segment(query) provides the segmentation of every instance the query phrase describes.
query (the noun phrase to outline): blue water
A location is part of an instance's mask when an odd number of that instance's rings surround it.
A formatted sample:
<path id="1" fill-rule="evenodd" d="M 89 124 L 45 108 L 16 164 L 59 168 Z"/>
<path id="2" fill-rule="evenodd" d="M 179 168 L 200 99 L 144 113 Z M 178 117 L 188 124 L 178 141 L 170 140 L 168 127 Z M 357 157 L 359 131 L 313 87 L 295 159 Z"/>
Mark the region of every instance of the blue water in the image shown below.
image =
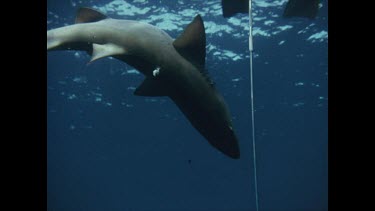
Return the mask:
<path id="1" fill-rule="evenodd" d="M 248 34 L 248 15 L 240 14 L 228 19 L 221 17 L 220 0 L 198 1 L 107 0 L 93 1 L 66 1 L 48 0 L 47 29 L 73 24 L 77 7 L 83 6 L 96 8 L 115 18 L 143 21 L 160 27 L 173 37 L 177 37 L 197 13 L 201 14 L 204 21 L 207 35 L 207 51 L 206 66 L 217 88 L 223 95 L 231 111 L 235 130 L 239 139 L 241 159 L 234 160 L 222 154 L 211 146 L 191 125 L 170 99 L 133 96 L 133 91 L 142 81 L 144 77 L 129 66 L 115 59 L 105 58 L 86 65 L 91 58 L 83 52 L 63 51 L 47 53 L 48 60 L 47 115 L 48 121 L 47 142 L 47 206 L 50 211 L 101 210 L 163 211 L 168 210 L 213 210 L 224 211 L 255 210 L 254 176 L 251 129 Z M 322 1 L 317 20 L 280 18 L 286 0 L 274 1 L 254 0 L 254 92 L 258 185 L 260 210 L 311 211 L 328 210 L 328 132 L 327 123 L 328 101 L 328 32 L 327 1 Z"/>

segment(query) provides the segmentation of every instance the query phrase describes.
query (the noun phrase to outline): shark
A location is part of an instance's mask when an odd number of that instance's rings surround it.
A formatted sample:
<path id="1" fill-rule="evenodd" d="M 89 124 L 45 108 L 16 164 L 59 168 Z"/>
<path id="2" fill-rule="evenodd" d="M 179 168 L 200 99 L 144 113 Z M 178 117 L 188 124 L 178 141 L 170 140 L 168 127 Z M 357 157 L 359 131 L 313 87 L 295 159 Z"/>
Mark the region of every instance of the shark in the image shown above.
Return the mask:
<path id="1" fill-rule="evenodd" d="M 154 26 L 144 22 L 111 18 L 95 9 L 83 7 L 78 9 L 74 24 L 47 30 L 47 51 L 66 50 L 86 51 L 91 57 L 89 63 L 105 57 L 113 57 L 133 67 L 144 75 L 146 79 L 134 90 L 134 95 L 138 96 L 159 97 L 165 96 L 170 98 L 184 114 L 191 124 L 208 142 L 212 146 L 230 158 L 239 159 L 240 155 L 239 143 L 233 127 L 232 118 L 227 105 L 223 97 L 219 92 L 210 78 L 205 67 L 206 49 L 206 38 L 204 24 L 202 18 L 199 13 L 175 40 L 164 31 Z"/>

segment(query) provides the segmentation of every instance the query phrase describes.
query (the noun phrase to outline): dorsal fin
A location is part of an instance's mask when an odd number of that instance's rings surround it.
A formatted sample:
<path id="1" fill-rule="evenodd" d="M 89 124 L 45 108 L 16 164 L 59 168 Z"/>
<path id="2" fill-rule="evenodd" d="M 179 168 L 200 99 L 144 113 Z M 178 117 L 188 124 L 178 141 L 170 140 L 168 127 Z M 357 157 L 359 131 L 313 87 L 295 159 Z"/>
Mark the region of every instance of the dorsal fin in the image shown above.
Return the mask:
<path id="1" fill-rule="evenodd" d="M 233 16 L 237 14 L 238 13 L 248 13 L 249 11 L 249 0 L 221 0 L 222 11 L 223 15 L 224 18 L 228 18 Z"/>
<path id="2" fill-rule="evenodd" d="M 90 8 L 86 8 L 84 7 L 78 9 L 75 21 L 75 23 L 84 23 L 95 22 L 108 18 L 107 16 L 100 12 L 96 10 Z"/>
<path id="3" fill-rule="evenodd" d="M 317 16 L 319 8 L 319 0 L 303 0 L 305 1 L 297 0 L 289 0 L 286 5 L 283 15 L 284 18 L 297 17 L 301 17 L 313 19 Z"/>
<path id="4" fill-rule="evenodd" d="M 173 43 L 173 45 L 175 48 L 182 56 L 188 60 L 200 70 L 204 68 L 205 64 L 206 50 L 206 39 L 205 30 L 204 26 L 203 21 L 200 15 L 197 15 L 194 19 L 185 29 L 182 33 Z"/>

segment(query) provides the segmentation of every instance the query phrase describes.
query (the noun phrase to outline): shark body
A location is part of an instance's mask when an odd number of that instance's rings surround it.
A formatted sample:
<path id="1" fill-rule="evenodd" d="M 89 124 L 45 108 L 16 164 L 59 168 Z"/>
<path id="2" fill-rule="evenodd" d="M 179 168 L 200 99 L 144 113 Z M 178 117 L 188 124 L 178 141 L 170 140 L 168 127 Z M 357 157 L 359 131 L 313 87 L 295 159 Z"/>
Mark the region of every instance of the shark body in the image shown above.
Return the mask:
<path id="1" fill-rule="evenodd" d="M 229 157 L 236 159 L 240 158 L 240 152 L 237 138 L 233 129 L 230 113 L 223 98 L 213 85 L 205 72 L 206 41 L 205 36 L 205 31 L 202 18 L 197 15 L 176 40 L 160 29 L 149 24 L 136 21 L 112 19 L 97 11 L 87 8 L 80 8 L 77 15 L 75 24 L 47 31 L 47 50 L 78 50 L 85 51 L 91 55 L 91 62 L 104 57 L 111 56 L 132 66 L 145 75 L 145 79 L 133 94 L 141 96 L 167 96 L 171 98 L 191 123 L 208 141 L 214 147 Z"/>

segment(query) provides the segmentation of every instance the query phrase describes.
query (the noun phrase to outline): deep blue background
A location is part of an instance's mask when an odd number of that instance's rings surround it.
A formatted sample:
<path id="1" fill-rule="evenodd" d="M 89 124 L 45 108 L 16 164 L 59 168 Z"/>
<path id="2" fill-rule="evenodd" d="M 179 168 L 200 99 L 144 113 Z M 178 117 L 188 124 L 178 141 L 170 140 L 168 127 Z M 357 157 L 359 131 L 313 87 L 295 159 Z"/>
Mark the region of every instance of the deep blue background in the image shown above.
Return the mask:
<path id="1" fill-rule="evenodd" d="M 212 53 L 208 54 L 206 66 L 218 89 L 224 96 L 233 116 L 234 125 L 240 142 L 241 156 L 239 160 L 230 159 L 216 150 L 196 131 L 169 98 L 147 98 L 134 96 L 128 87 L 137 87 L 144 78 L 139 74 L 121 74 L 133 68 L 113 59 L 103 59 L 86 66 L 90 58 L 82 54 L 77 60 L 73 52 L 48 52 L 47 116 L 48 120 L 47 183 L 48 210 L 161 210 L 255 210 L 253 158 L 251 139 L 249 60 L 217 60 Z M 261 210 L 328 210 L 328 154 L 327 150 L 328 142 L 327 113 L 328 109 L 328 61 L 327 42 L 309 43 L 298 34 L 299 28 L 295 27 L 282 34 L 267 38 L 254 36 L 255 52 L 261 56 L 254 58 L 254 88 L 259 200 Z M 72 23 L 77 7 L 73 7 L 69 1 L 48 1 L 48 10 L 54 12 L 62 22 L 49 28 L 60 27 L 65 23 Z M 248 55 L 247 36 L 242 40 L 225 35 L 221 37 L 209 36 L 207 42 Z M 299 24 L 306 26 L 313 22 L 327 32 L 327 10 L 326 1 L 324 1 L 317 20 L 300 20 Z M 78 5 L 90 6 L 110 2 L 109 1 L 86 1 Z M 160 2 L 167 7 L 177 10 L 182 6 L 165 1 Z M 183 1 L 188 9 L 190 3 L 197 6 L 197 1 Z M 280 20 L 279 24 L 291 24 L 289 20 Z M 217 18 L 222 24 L 226 24 L 227 19 Z M 286 41 L 283 45 L 278 45 L 281 39 Z M 239 82 L 231 82 L 235 78 L 240 78 Z M 173 38 L 180 33 L 170 33 Z M 102 101 L 94 101 L 98 95 Z M 77 83 L 77 78 L 85 81 Z"/>

